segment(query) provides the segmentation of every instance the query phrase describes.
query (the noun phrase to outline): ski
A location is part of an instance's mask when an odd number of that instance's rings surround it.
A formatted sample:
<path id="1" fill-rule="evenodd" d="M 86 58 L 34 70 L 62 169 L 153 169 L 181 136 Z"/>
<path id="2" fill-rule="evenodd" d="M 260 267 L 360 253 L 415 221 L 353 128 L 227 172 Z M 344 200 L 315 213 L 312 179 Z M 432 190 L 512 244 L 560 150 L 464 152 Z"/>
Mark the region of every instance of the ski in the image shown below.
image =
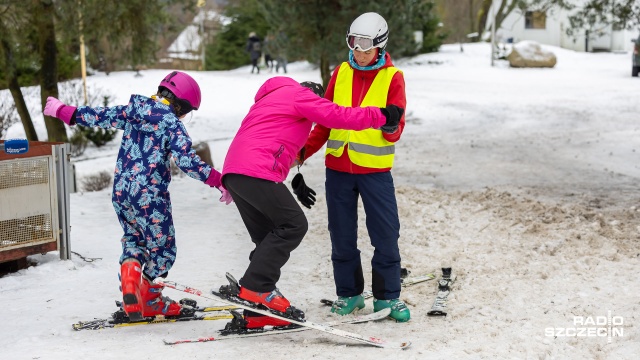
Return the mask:
<path id="1" fill-rule="evenodd" d="M 232 275 L 227 272 L 226 276 L 231 285 L 221 287 L 220 292 L 216 291 L 211 291 L 211 295 L 204 293 L 200 290 L 171 281 L 164 281 L 159 278 L 155 280 L 157 284 L 180 291 L 216 301 L 220 301 L 232 305 L 260 314 L 283 320 L 298 325 L 315 329 L 320 331 L 378 347 L 387 348 L 405 349 L 411 345 L 409 341 L 401 342 L 390 342 L 376 337 L 366 336 L 338 329 L 319 323 L 315 323 L 300 317 L 302 312 L 299 310 L 286 314 L 270 309 L 266 309 L 260 305 L 240 300 L 229 292 L 239 290 L 239 285 Z"/>
<path id="2" fill-rule="evenodd" d="M 447 299 L 450 292 L 450 285 L 455 281 L 456 277 L 452 272 L 451 268 L 442 268 L 442 276 L 438 283 L 438 292 L 435 299 L 434 303 L 426 315 L 431 316 L 447 316 Z"/>
<path id="3" fill-rule="evenodd" d="M 401 283 L 402 287 L 408 287 L 421 282 L 432 280 L 436 277 L 434 274 L 425 274 L 425 275 L 409 277 L 401 279 Z"/>
<path id="4" fill-rule="evenodd" d="M 155 324 L 181 322 L 199 320 L 213 320 L 232 319 L 233 317 L 229 311 L 236 309 L 238 307 L 229 305 L 221 306 L 198 307 L 195 301 L 190 299 L 184 299 L 179 301 L 185 308 L 185 313 L 177 316 L 160 316 L 147 317 L 139 321 L 132 322 L 121 307 L 121 302 L 116 301 L 116 304 L 120 309 L 115 312 L 108 318 L 96 319 L 86 321 L 82 321 L 72 324 L 72 328 L 77 331 L 82 330 L 98 330 L 108 328 L 114 328 Z"/>
<path id="5" fill-rule="evenodd" d="M 246 329 L 240 332 L 230 332 L 226 329 L 218 330 L 216 336 L 208 337 L 202 337 L 190 339 L 170 340 L 163 340 L 166 345 L 175 345 L 180 344 L 206 342 L 253 337 L 269 335 L 273 335 L 311 330 L 311 328 L 292 324 L 292 325 L 281 327 L 268 327 L 256 329 Z M 372 313 L 365 315 L 346 316 L 344 318 L 323 324 L 329 326 L 336 326 L 344 324 L 354 324 L 385 319 L 389 314 L 391 309 L 385 309 L 378 312 Z M 238 314 L 237 316 L 242 316 Z"/>
<path id="6" fill-rule="evenodd" d="M 423 282 L 427 281 L 432 280 L 436 277 L 434 274 L 426 274 L 424 275 L 411 277 L 401 278 L 401 287 L 407 287 Z M 362 295 L 366 299 L 368 299 L 374 296 L 371 290 L 365 290 Z M 328 306 L 333 306 L 333 300 L 325 299 L 321 299 L 320 302 Z"/>

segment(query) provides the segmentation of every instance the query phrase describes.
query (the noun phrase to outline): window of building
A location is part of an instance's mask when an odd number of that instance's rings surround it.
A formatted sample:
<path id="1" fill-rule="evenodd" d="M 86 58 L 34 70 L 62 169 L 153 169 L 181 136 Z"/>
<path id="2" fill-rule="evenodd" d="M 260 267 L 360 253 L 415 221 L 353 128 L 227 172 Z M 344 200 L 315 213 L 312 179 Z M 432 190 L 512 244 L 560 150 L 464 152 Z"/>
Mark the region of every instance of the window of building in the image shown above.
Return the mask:
<path id="1" fill-rule="evenodd" d="M 546 13 L 538 11 L 527 11 L 525 14 L 525 29 L 546 29 Z"/>

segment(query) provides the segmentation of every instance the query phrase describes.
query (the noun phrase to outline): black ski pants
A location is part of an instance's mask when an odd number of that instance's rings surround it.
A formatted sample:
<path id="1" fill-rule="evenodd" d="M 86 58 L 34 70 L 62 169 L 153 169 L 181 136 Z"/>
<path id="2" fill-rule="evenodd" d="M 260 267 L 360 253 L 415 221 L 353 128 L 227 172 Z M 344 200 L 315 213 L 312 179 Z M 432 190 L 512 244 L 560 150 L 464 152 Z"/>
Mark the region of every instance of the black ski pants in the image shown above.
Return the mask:
<path id="1" fill-rule="evenodd" d="M 250 263 L 244 275 L 239 281 L 240 285 L 250 290 L 260 292 L 270 292 L 274 290 L 281 275 L 281 269 L 288 260 L 292 251 L 299 246 L 308 229 L 308 223 L 304 213 L 285 184 L 237 174 L 226 174 L 223 179 L 224 186 L 230 193 L 253 242 L 255 246 L 249 257 Z"/>

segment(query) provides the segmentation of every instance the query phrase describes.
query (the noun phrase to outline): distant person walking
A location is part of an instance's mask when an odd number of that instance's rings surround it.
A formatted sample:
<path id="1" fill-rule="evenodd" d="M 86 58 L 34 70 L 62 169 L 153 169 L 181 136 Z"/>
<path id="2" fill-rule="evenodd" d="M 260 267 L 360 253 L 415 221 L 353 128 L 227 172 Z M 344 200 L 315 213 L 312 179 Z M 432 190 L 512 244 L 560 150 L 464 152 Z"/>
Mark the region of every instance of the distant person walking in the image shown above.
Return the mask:
<path id="1" fill-rule="evenodd" d="M 257 36 L 255 32 L 251 32 L 248 39 L 247 43 L 246 50 L 250 55 L 252 65 L 251 72 L 253 74 L 255 69 L 258 75 L 260 71 L 258 66 L 258 62 L 262 54 L 262 44 L 259 37 Z"/>
<path id="2" fill-rule="evenodd" d="M 263 46 L 262 46 L 264 54 L 265 64 L 270 73 L 272 73 L 274 68 L 274 60 L 272 56 L 273 52 L 274 35 L 267 35 L 264 40 L 263 42 Z"/>
<path id="3" fill-rule="evenodd" d="M 288 39 L 285 33 L 281 31 L 275 38 L 270 47 L 272 51 L 275 56 L 275 60 L 276 62 L 275 67 L 276 73 L 279 73 L 279 69 L 282 68 L 284 73 L 287 74 L 287 57 L 286 48 Z"/>

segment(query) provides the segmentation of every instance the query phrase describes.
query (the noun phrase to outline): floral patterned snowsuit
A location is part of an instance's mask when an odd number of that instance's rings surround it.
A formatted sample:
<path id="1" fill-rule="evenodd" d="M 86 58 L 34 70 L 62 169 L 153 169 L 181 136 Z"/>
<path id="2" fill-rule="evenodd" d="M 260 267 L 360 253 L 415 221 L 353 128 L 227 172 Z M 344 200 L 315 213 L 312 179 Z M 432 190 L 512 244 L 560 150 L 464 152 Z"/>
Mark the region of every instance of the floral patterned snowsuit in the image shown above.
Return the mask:
<path id="1" fill-rule="evenodd" d="M 112 128 L 124 130 L 115 170 L 112 198 L 113 205 L 124 232 L 121 242 L 123 251 L 120 259 L 120 263 L 127 259 L 134 258 L 144 265 L 144 273 L 151 279 L 165 275 L 171 268 L 176 258 L 175 230 L 173 225 L 171 204 L 168 188 L 171 179 L 170 158 L 173 157 L 176 165 L 190 177 L 204 182 L 215 169 L 201 160 L 192 147 L 192 142 L 183 124 L 174 113 L 172 106 L 141 95 L 132 95 L 128 105 L 92 108 L 85 106 L 77 108 L 75 120 L 78 125 L 91 127 Z"/>

